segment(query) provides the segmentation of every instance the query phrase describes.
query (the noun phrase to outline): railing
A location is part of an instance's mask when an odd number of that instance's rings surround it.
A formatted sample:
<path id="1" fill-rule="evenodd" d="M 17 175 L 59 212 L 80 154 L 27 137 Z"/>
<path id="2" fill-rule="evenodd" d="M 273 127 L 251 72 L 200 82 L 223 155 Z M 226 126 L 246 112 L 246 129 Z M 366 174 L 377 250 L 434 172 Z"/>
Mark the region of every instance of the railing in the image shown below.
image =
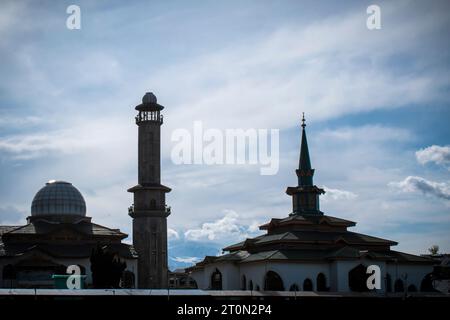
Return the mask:
<path id="1" fill-rule="evenodd" d="M 135 213 L 135 211 L 134 204 L 132 205 L 128 208 L 128 214 L 130 215 Z M 170 214 L 171 212 L 171 207 L 166 205 L 165 205 L 164 209 L 163 209 L 165 213 Z M 152 208 L 150 209 L 152 210 L 161 210 L 161 208 L 154 207 Z"/>
<path id="2" fill-rule="evenodd" d="M 138 124 L 144 122 L 156 122 L 162 124 L 163 124 L 163 115 L 158 113 L 148 112 L 144 112 L 142 111 L 138 113 L 138 115 L 134 117 L 137 125 Z"/>

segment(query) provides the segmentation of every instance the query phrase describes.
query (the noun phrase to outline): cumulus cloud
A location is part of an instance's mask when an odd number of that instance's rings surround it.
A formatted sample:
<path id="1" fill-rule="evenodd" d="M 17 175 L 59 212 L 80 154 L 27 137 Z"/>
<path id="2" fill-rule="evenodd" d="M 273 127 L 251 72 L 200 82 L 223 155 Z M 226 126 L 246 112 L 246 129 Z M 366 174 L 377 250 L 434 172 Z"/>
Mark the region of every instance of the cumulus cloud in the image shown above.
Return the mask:
<path id="1" fill-rule="evenodd" d="M 18 134 L 0 137 L 0 150 L 12 157 L 16 159 L 31 159 L 56 154 L 70 155 L 86 151 L 90 152 L 107 149 L 111 151 L 129 146 L 135 139 L 133 133 L 127 125 L 128 124 L 121 119 L 109 117 L 101 123 L 94 121 L 85 121 L 82 123 L 75 123 L 67 128 L 60 129 L 56 129 L 49 131 L 35 132 L 27 134 Z M 38 121 L 37 118 L 32 117 L 27 121 Z M 0 124 L 3 122 L 0 118 Z M 129 150 L 132 150 L 130 146 Z"/>
<path id="2" fill-rule="evenodd" d="M 0 224 L 9 225 L 19 225 L 23 222 L 23 218 L 27 215 L 26 211 L 15 207 L 16 206 L 6 205 L 8 206 L 0 207 Z"/>
<path id="3" fill-rule="evenodd" d="M 201 227 L 196 229 L 190 229 L 185 232 L 184 235 L 187 240 L 196 241 L 202 241 L 206 240 L 215 241 L 227 240 L 229 241 L 233 239 L 238 240 L 248 237 L 252 233 L 256 231 L 253 225 L 249 227 L 239 222 L 239 215 L 235 212 L 231 210 L 224 210 L 225 216 L 213 222 L 204 222 Z"/>
<path id="4" fill-rule="evenodd" d="M 179 238 L 179 234 L 176 230 L 169 228 L 168 229 L 168 239 L 171 240 L 178 240 Z"/>
<path id="5" fill-rule="evenodd" d="M 343 127 L 333 130 L 326 129 L 318 134 L 318 139 L 332 140 L 338 142 L 365 142 L 363 143 L 373 142 L 398 141 L 407 141 L 412 139 L 413 137 L 412 133 L 408 130 L 400 128 L 390 127 L 378 125 L 367 125 L 363 126 Z"/>
<path id="6" fill-rule="evenodd" d="M 193 264 L 201 260 L 201 258 L 195 257 L 170 257 L 170 259 L 176 262 L 189 264 Z"/>
<path id="7" fill-rule="evenodd" d="M 324 199 L 330 198 L 334 200 L 351 200 L 356 198 L 357 196 L 358 195 L 354 193 L 349 191 L 337 189 L 327 188 L 329 187 L 324 187 L 324 188 L 326 192 L 324 196 Z"/>
<path id="8" fill-rule="evenodd" d="M 432 146 L 416 151 L 416 157 L 417 161 L 421 164 L 425 164 L 431 162 L 436 163 L 434 164 L 442 165 L 450 169 L 450 146 L 444 146 L 432 145 Z"/>
<path id="9" fill-rule="evenodd" d="M 421 177 L 413 176 L 409 176 L 402 181 L 398 182 L 393 182 L 389 183 L 389 186 L 396 188 L 403 192 L 422 192 L 423 194 L 430 195 L 443 199 L 450 200 L 450 188 L 449 184 L 445 183 L 440 183 L 432 181 L 427 180 Z"/>

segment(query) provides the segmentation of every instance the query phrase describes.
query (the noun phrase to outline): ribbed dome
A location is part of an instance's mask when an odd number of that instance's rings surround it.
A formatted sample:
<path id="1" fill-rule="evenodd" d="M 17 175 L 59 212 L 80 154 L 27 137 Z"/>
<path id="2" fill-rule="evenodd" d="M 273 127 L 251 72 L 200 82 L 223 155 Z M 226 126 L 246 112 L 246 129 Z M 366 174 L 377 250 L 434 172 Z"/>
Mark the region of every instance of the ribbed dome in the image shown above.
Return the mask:
<path id="1" fill-rule="evenodd" d="M 32 201 L 31 212 L 31 216 L 66 215 L 86 216 L 86 206 L 85 201 L 81 193 L 69 182 L 52 180 L 47 182 L 45 186 L 39 190 Z"/>

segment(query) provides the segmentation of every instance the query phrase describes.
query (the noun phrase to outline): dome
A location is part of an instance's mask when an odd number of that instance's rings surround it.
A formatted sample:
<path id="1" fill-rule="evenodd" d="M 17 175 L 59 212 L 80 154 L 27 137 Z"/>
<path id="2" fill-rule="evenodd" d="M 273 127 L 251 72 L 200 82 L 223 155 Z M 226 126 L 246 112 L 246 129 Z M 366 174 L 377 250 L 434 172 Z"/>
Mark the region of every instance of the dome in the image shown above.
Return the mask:
<path id="1" fill-rule="evenodd" d="M 86 206 L 85 201 L 81 193 L 69 182 L 51 180 L 42 188 L 37 192 L 32 202 L 31 211 L 31 216 L 46 216 L 50 215 L 67 216 L 86 216 Z"/>
<path id="2" fill-rule="evenodd" d="M 142 103 L 144 104 L 148 104 L 150 103 L 155 104 L 157 103 L 157 99 L 155 95 L 151 92 L 147 92 L 143 97 L 142 99 Z"/>

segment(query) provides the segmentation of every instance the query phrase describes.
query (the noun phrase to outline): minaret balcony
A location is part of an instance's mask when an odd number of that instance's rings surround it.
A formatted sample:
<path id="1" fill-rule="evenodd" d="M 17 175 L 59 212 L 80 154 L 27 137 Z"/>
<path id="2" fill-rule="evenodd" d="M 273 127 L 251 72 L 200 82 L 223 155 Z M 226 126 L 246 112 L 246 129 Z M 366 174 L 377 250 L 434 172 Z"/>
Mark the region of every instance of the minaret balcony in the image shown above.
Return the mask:
<path id="1" fill-rule="evenodd" d="M 156 123 L 162 125 L 163 123 L 163 115 L 158 112 L 152 112 L 142 111 L 138 113 L 139 114 L 135 117 L 135 121 L 137 125 L 141 124 L 142 123 Z"/>
<path id="2" fill-rule="evenodd" d="M 138 215 L 144 214 L 145 215 L 149 214 L 152 215 L 158 215 L 167 216 L 171 214 L 171 207 L 166 205 L 163 207 L 158 207 L 144 208 L 136 209 L 133 203 L 128 209 L 128 214 L 133 217 L 133 216 Z"/>

